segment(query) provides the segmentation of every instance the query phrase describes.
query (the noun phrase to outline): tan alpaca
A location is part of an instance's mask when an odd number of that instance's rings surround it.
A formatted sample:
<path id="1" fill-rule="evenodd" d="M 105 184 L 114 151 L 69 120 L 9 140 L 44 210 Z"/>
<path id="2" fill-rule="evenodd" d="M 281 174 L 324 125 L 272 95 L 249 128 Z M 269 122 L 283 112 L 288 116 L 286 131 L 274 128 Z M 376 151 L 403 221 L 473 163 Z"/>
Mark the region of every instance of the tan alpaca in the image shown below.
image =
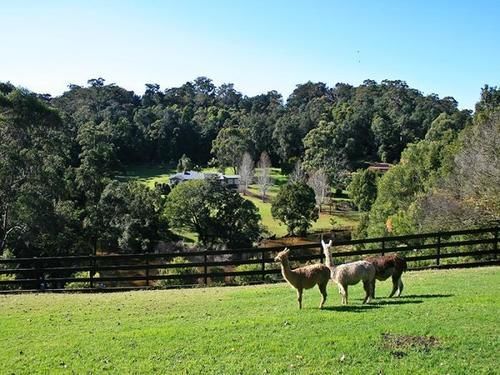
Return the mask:
<path id="1" fill-rule="evenodd" d="M 327 285 L 330 278 L 330 270 L 325 264 L 317 264 L 300 267 L 292 270 L 289 264 L 288 257 L 290 250 L 286 248 L 275 257 L 275 261 L 281 263 L 281 268 L 282 274 L 286 281 L 297 290 L 297 298 L 300 310 L 302 307 L 302 299 L 303 289 L 308 289 L 312 288 L 317 284 L 322 295 L 321 303 L 319 307 L 322 308 L 327 298 Z"/>
<path id="2" fill-rule="evenodd" d="M 357 284 L 358 282 L 363 281 L 363 286 L 366 293 L 363 303 L 371 302 L 370 301 L 373 295 L 373 290 L 375 282 L 375 267 L 370 262 L 364 261 L 358 261 L 335 266 L 329 250 L 332 244 L 331 239 L 327 245 L 323 240 L 321 242 L 326 260 L 326 264 L 331 272 L 331 278 L 338 286 L 339 292 L 342 296 L 342 304 L 348 304 L 348 286 Z"/>

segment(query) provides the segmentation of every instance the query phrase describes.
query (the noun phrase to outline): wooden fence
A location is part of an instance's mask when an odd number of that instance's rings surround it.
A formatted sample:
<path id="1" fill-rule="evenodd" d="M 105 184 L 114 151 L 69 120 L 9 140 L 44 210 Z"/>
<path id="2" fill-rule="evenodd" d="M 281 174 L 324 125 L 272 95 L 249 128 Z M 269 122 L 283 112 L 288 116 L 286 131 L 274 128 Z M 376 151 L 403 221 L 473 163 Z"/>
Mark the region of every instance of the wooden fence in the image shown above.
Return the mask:
<path id="1" fill-rule="evenodd" d="M 280 269 L 274 261 L 275 254 L 283 249 L 283 247 L 211 251 L 197 251 L 116 255 L 0 259 L 0 293 L 27 291 L 107 291 L 197 285 L 251 283 L 281 281 Z M 397 252 L 405 257 L 411 270 L 419 270 L 437 268 L 448 268 L 471 267 L 500 264 L 498 245 L 499 227 L 489 228 L 375 238 L 334 242 L 331 251 L 336 264 L 362 259 L 364 256 Z M 323 263 L 324 259 L 319 242 L 308 245 L 288 246 L 292 251 L 291 261 L 297 265 L 310 261 Z"/>

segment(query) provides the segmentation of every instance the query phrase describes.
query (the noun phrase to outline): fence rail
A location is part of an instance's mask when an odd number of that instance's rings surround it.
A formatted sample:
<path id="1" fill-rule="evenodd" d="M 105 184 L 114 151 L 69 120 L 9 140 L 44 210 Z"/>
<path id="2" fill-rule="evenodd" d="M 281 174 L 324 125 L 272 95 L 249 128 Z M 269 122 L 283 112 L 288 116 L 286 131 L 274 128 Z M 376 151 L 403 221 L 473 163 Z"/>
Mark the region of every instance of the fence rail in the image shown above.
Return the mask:
<path id="1" fill-rule="evenodd" d="M 122 254 L 32 258 L 0 259 L 0 293 L 27 291 L 62 291 L 66 290 L 97 291 L 105 291 L 161 287 L 175 287 L 191 285 L 208 285 L 215 282 L 234 285 L 239 277 L 245 283 L 277 281 L 281 279 L 280 270 L 274 260 L 275 255 L 283 247 L 271 247 L 216 251 L 214 250 L 158 253 Z M 459 267 L 475 267 L 487 265 L 500 265 L 500 260 L 498 256 L 499 227 L 386 237 L 334 242 L 332 255 L 336 264 L 360 259 L 364 256 L 397 252 L 402 254 L 409 264 L 409 270 L 440 269 Z M 293 255 L 290 260 L 299 264 L 309 261 L 325 261 L 319 243 L 305 245 L 289 246 Z M 185 261 L 178 263 L 172 263 L 173 258 L 182 257 Z M 248 266 L 243 271 L 240 266 Z"/>

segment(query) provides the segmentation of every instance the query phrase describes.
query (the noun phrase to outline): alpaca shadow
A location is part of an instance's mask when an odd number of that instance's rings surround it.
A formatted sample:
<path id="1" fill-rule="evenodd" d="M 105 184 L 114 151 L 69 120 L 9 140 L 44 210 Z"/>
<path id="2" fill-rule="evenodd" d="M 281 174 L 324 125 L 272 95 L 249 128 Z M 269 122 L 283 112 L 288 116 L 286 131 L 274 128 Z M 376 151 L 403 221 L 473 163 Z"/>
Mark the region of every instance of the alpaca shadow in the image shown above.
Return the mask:
<path id="1" fill-rule="evenodd" d="M 422 295 L 406 295 L 398 297 L 398 298 L 403 299 L 419 299 L 438 298 L 445 298 L 452 297 L 455 295 L 453 294 L 424 294 Z"/>
<path id="2" fill-rule="evenodd" d="M 373 305 L 341 305 L 339 306 L 329 306 L 323 307 L 323 310 L 331 311 L 344 312 L 353 312 L 358 313 L 367 312 L 370 310 L 379 308 L 379 306 Z"/>
<path id="3" fill-rule="evenodd" d="M 378 305 L 380 306 L 387 305 L 387 306 L 392 305 L 396 305 L 415 304 L 419 304 L 424 302 L 421 300 L 413 299 L 407 300 L 397 299 L 383 300 L 379 299 L 381 300 L 376 300 L 371 302 L 376 306 Z"/>

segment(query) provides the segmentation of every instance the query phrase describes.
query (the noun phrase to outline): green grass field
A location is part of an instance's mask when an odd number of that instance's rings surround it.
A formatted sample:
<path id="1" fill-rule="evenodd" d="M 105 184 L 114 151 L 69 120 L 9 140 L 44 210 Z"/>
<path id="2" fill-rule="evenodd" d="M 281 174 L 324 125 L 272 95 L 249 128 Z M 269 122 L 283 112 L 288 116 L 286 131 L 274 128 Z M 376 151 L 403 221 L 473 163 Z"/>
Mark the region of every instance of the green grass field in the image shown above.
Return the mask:
<path id="1" fill-rule="evenodd" d="M 318 289 L 306 291 L 304 297 L 304 310 L 298 310 L 294 290 L 282 283 L 273 285 L 99 294 L 0 295 L 0 374 L 95 373 L 142 374 L 390 374 L 498 374 L 498 362 L 500 327 L 500 266 L 481 269 L 411 272 L 404 275 L 405 291 L 401 299 L 382 298 L 367 306 L 361 305 L 362 288 L 359 284 L 350 288 L 350 306 L 340 307 L 340 297 L 333 285 L 329 285 L 329 298 L 323 311 L 317 308 L 320 299 Z M 382 296 L 389 294 L 390 282 L 386 281 L 377 285 L 377 295 Z"/>

